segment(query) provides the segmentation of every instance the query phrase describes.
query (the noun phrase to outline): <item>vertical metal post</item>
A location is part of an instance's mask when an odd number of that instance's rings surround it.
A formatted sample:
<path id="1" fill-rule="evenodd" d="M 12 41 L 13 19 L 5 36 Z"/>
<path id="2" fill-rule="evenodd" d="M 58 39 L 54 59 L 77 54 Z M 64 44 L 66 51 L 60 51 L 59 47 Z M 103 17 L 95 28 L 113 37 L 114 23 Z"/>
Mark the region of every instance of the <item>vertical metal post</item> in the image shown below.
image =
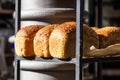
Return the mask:
<path id="1" fill-rule="evenodd" d="M 20 60 L 15 60 L 15 64 L 14 75 L 14 80 L 20 80 Z"/>
<path id="2" fill-rule="evenodd" d="M 97 80 L 103 80 L 102 71 L 102 63 L 97 63 Z"/>
<path id="3" fill-rule="evenodd" d="M 96 0 L 89 0 L 89 5 L 88 3 L 89 7 L 89 26 L 93 27 L 96 26 L 96 20 L 97 22 L 96 17 Z M 89 65 L 89 71 L 95 74 L 94 75 L 95 79 L 97 76 L 97 74 L 96 63 L 92 63 L 90 64 Z"/>
<path id="4" fill-rule="evenodd" d="M 82 45 L 83 37 L 83 26 L 82 28 L 83 24 L 83 19 L 84 5 L 84 0 L 76 0 L 76 20 L 77 24 L 76 27 L 77 25 L 76 32 L 76 80 L 82 80 L 83 79 L 82 75 L 83 77 L 82 70 L 82 61 L 81 63 L 82 56 L 82 52 L 83 52 L 82 48 L 83 44 Z"/>
<path id="5" fill-rule="evenodd" d="M 101 28 L 102 26 L 102 19 L 103 21 L 102 17 L 102 13 L 103 5 L 103 1 L 102 0 L 98 0 L 98 27 Z M 97 80 L 103 80 L 102 73 L 102 63 L 97 63 Z"/>
<path id="6" fill-rule="evenodd" d="M 21 0 L 16 0 L 15 5 L 15 35 L 16 33 L 20 28 L 21 24 L 20 26 L 21 16 Z"/>
<path id="7" fill-rule="evenodd" d="M 21 16 L 21 0 L 15 0 L 15 35 L 17 33 L 20 28 L 21 24 L 20 26 Z M 20 60 L 17 60 L 16 55 L 15 53 L 15 57 L 14 61 L 15 59 L 14 72 L 14 79 L 16 80 L 20 80 Z"/>
<path id="8" fill-rule="evenodd" d="M 98 27 L 101 28 L 102 26 L 102 15 L 103 17 L 102 13 L 103 5 L 103 1 L 102 0 L 98 0 Z"/>
<path id="9" fill-rule="evenodd" d="M 95 1 L 97 0 L 89 0 L 89 25 L 93 27 L 94 27 L 96 23 L 96 19 L 95 21 L 96 17 L 96 2 Z"/>

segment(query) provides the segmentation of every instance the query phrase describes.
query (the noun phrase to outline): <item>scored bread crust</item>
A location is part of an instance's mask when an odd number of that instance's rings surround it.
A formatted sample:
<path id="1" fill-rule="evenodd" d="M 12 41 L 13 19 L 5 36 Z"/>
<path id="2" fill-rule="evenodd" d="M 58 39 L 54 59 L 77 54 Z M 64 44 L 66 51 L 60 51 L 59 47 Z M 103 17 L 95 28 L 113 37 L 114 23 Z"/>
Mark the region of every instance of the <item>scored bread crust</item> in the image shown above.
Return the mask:
<path id="1" fill-rule="evenodd" d="M 100 48 L 105 48 L 110 45 L 117 44 L 115 43 L 120 43 L 120 28 L 119 27 L 111 26 L 108 26 L 101 28 L 95 31 L 99 36 L 100 37 L 99 41 L 100 39 Z"/>
<path id="2" fill-rule="evenodd" d="M 76 23 L 74 22 L 66 22 L 62 24 L 55 28 L 51 34 L 49 40 L 49 48 L 51 56 L 57 58 L 63 59 L 66 58 L 75 57 L 74 53 L 75 55 L 75 44 L 76 40 L 75 42 L 76 27 Z"/>
<path id="3" fill-rule="evenodd" d="M 51 57 L 50 53 L 49 52 L 49 37 L 54 28 L 58 26 L 58 24 L 54 24 L 46 26 L 38 31 L 35 36 L 34 41 L 34 51 L 36 56 L 38 57 L 42 57 L 47 58 Z"/>
<path id="4" fill-rule="evenodd" d="M 29 25 L 31 26 L 27 26 L 25 27 L 20 29 L 17 33 L 15 39 L 15 51 L 18 56 L 26 56 L 24 57 L 29 56 L 34 56 L 35 54 L 34 55 L 33 44 L 33 40 L 36 33 L 39 29 L 43 28 L 43 26 L 41 25 Z"/>

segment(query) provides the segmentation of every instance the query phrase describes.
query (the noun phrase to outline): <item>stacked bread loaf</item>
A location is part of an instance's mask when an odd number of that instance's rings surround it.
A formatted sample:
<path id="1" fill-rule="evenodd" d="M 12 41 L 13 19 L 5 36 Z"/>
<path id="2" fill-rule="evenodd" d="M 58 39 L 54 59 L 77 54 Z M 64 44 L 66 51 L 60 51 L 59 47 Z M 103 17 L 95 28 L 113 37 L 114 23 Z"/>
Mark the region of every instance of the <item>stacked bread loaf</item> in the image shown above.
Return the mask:
<path id="1" fill-rule="evenodd" d="M 35 26 L 31 25 L 33 26 L 27 26 L 23 28 L 20 29 L 16 35 L 15 42 L 15 50 L 17 55 L 20 56 L 34 56 L 33 42 L 34 38 L 35 35 L 37 31 L 43 27 L 44 26 L 38 25 L 33 25 Z"/>
<path id="2" fill-rule="evenodd" d="M 34 56 L 46 58 L 50 58 L 51 57 L 63 59 L 68 58 L 73 58 L 75 57 L 76 49 L 76 22 L 65 22 L 61 24 L 53 24 L 46 26 L 31 26 L 25 27 L 20 29 L 16 35 L 15 42 L 15 50 L 17 55 L 19 56 L 23 56 L 25 57 L 30 56 Z M 85 57 L 88 51 L 89 53 L 91 45 L 92 46 L 95 46 L 97 49 L 99 46 L 99 40 L 98 36 L 95 32 L 95 31 L 91 29 L 88 25 L 84 24 L 83 25 L 83 54 Z"/>
<path id="3" fill-rule="evenodd" d="M 120 43 L 120 28 L 119 27 L 111 26 L 107 26 L 96 30 L 95 32 L 97 33 L 100 38 L 99 41 L 100 39 L 100 48 L 105 48 L 109 46 L 110 45 L 117 44 L 115 43 Z"/>
<path id="4" fill-rule="evenodd" d="M 39 57 L 45 57 L 46 58 L 51 57 L 49 50 L 49 39 L 50 35 L 54 28 L 58 26 L 58 24 L 51 24 L 53 25 L 49 25 L 41 29 L 37 32 L 35 37 L 34 40 L 34 51 L 36 56 Z"/>
<path id="5" fill-rule="evenodd" d="M 92 27 L 92 28 L 96 33 L 99 37 L 99 49 L 95 49 L 95 48 L 87 53 L 87 57 L 103 57 L 112 56 L 116 56 L 120 55 L 120 48 L 119 50 L 120 46 L 120 27 L 110 26 L 105 26 L 107 27 L 99 28 L 96 29 L 96 27 Z"/>

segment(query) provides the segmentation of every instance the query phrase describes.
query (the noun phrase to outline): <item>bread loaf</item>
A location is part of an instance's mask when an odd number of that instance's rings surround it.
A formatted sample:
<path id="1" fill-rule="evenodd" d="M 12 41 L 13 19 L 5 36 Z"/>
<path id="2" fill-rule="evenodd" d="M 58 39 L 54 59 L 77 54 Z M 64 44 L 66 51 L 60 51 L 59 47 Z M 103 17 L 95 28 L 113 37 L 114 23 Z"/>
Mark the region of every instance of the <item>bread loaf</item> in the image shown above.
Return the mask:
<path id="1" fill-rule="evenodd" d="M 26 56 L 24 57 L 29 56 L 34 56 L 35 54 L 34 55 L 33 44 L 33 40 L 36 33 L 39 29 L 43 28 L 43 26 L 39 25 L 30 25 L 32 26 L 27 26 L 23 28 L 22 28 L 17 32 L 15 40 L 15 51 L 18 56 Z"/>
<path id="2" fill-rule="evenodd" d="M 76 23 L 74 22 L 67 22 L 65 23 L 64 23 L 60 25 L 56 28 L 53 31 L 50 36 L 49 43 L 50 46 L 49 47 L 51 56 L 58 58 L 63 58 L 61 59 L 68 58 L 73 58 L 75 57 L 76 49 Z M 83 27 L 83 55 L 86 56 L 87 56 L 87 52 L 90 51 L 90 48 L 92 45 L 96 47 L 97 49 L 99 46 L 99 39 L 97 35 L 91 28 L 84 24 Z"/>
<path id="3" fill-rule="evenodd" d="M 62 24 L 54 24 L 46 26 L 46 27 L 38 25 L 27 26 L 23 28 L 22 28 L 17 32 L 15 40 L 15 50 L 17 55 L 20 56 L 34 56 L 48 58 L 52 56 L 53 57 L 62 59 L 69 58 L 73 58 L 75 57 L 76 49 L 76 22 L 66 22 Z M 83 56 L 87 56 L 87 54 L 90 50 L 91 45 L 92 46 L 95 46 L 97 49 L 99 46 L 99 40 L 98 36 L 92 28 L 85 24 L 83 24 L 83 49 Z"/>
<path id="4" fill-rule="evenodd" d="M 34 40 L 34 51 L 36 56 L 38 57 L 42 57 L 47 58 L 51 57 L 49 51 L 49 37 L 54 28 L 58 26 L 58 24 L 51 24 L 53 25 L 49 25 L 41 29 L 37 32 L 35 37 Z"/>
<path id="5" fill-rule="evenodd" d="M 76 31 L 76 23 L 74 22 L 68 22 L 64 23 L 55 28 L 51 34 L 49 40 L 49 48 L 51 56 L 57 58 L 62 58 L 62 59 L 71 57 L 75 57 L 75 41 L 76 35 L 75 37 Z"/>
<path id="6" fill-rule="evenodd" d="M 120 43 L 120 28 L 118 27 L 110 26 L 106 26 L 108 27 L 99 28 L 101 29 L 96 30 L 96 33 L 99 35 L 100 39 L 99 38 L 100 42 L 100 48 L 105 48 L 110 45 L 117 44 L 115 43 Z"/>
<path id="7" fill-rule="evenodd" d="M 83 24 L 83 56 L 88 56 L 88 52 L 90 51 L 90 47 L 93 46 L 96 48 L 99 48 L 99 37 L 98 36 L 92 28 L 85 24 Z"/>

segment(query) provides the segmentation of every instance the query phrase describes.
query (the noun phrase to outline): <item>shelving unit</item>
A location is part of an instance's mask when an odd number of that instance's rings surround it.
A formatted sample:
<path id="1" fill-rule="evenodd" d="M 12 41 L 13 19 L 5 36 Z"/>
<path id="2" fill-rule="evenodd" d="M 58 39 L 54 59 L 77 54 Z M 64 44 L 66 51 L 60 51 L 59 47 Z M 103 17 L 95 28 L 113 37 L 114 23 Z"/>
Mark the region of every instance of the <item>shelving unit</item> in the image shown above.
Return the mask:
<path id="1" fill-rule="evenodd" d="M 67 59 L 63 60 L 63 59 L 52 58 L 48 59 L 37 57 L 21 57 L 17 56 L 16 59 L 19 60 L 24 60 L 35 61 L 33 60 L 38 61 L 51 62 L 60 62 L 67 63 L 71 63 L 75 64 L 76 60 L 76 58 L 72 59 Z M 83 58 L 81 59 L 82 63 L 88 63 L 101 62 L 108 62 L 119 61 L 120 60 L 120 56 L 115 56 L 117 57 L 110 57 L 96 58 Z"/>
<path id="2" fill-rule="evenodd" d="M 71 63 L 75 64 L 76 59 L 68 59 L 62 60 L 64 59 L 60 60 L 62 59 L 52 58 L 48 59 L 37 57 L 17 57 L 19 56 L 15 57 L 18 59 L 16 60 L 28 60 L 35 61 L 33 60 L 38 61 L 51 62 L 60 62 L 67 63 Z"/>
<path id="3" fill-rule="evenodd" d="M 85 63 L 92 63 L 96 62 L 98 63 L 97 74 L 98 75 L 99 75 L 97 80 L 102 80 L 102 75 L 101 71 L 102 67 L 101 62 L 119 61 L 120 59 L 120 57 L 113 57 L 97 58 L 82 58 L 82 52 L 83 52 L 81 47 L 83 46 L 82 41 L 83 37 L 82 28 L 83 20 L 84 4 L 84 0 L 76 0 L 76 20 L 77 24 L 76 35 L 76 58 L 74 59 L 70 59 L 62 60 L 53 58 L 49 59 L 45 59 L 36 57 L 20 57 L 15 55 L 15 70 L 14 77 L 15 75 L 15 80 L 20 80 L 20 61 L 22 60 L 37 61 L 52 62 L 58 62 L 67 63 L 71 63 L 75 64 L 76 68 L 75 66 L 75 73 L 76 79 L 74 80 L 83 80 L 83 75 L 82 77 L 83 73 L 82 74 L 83 69 L 82 71 L 83 67 L 82 64 Z M 21 18 L 20 19 L 21 11 L 21 0 L 16 0 L 16 12 L 15 27 L 15 35 L 16 33 L 20 28 L 20 24 Z M 98 26 L 101 27 L 102 25 L 102 0 L 98 0 Z M 91 19 L 93 17 L 90 17 L 90 24 L 91 22 L 94 26 L 95 22 L 95 18 Z M 93 11 L 90 12 L 91 14 L 95 12 L 95 7 L 93 10 L 91 9 L 93 8 L 89 9 Z M 92 4 L 95 0 L 91 0 L 90 4 L 91 3 Z M 95 3 L 92 7 L 94 7 Z"/>

